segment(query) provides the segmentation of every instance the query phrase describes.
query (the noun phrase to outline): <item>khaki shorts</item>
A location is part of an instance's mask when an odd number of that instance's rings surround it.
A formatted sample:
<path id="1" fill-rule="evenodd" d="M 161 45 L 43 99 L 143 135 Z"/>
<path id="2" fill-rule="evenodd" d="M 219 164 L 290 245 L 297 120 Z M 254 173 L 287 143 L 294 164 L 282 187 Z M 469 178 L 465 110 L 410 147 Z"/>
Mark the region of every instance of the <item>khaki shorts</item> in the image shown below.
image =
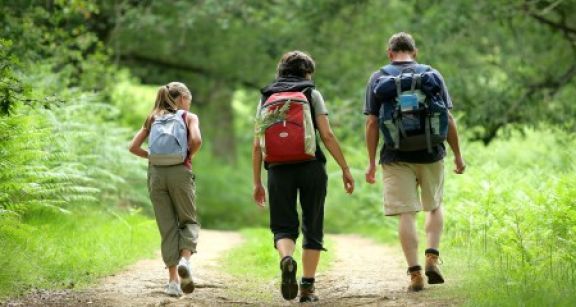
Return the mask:
<path id="1" fill-rule="evenodd" d="M 383 172 L 384 194 L 385 215 L 397 215 L 402 213 L 434 210 L 441 205 L 443 196 L 444 172 L 444 165 L 443 160 L 428 164 L 420 164 L 399 162 L 395 163 L 382 165 Z"/>

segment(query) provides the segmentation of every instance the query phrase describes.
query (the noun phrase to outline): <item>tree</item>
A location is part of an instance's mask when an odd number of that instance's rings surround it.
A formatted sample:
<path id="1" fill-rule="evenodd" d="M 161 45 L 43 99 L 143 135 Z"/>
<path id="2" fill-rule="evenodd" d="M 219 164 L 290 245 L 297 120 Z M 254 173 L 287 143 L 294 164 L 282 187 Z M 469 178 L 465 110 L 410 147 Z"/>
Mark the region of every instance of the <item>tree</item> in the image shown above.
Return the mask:
<path id="1" fill-rule="evenodd" d="M 575 130 L 576 122 L 568 115 L 573 113 L 574 76 L 576 72 L 574 1 L 529 1 L 525 0 L 489 1 L 385 1 L 369 0 L 355 1 L 333 0 L 303 1 L 252 0 L 220 1 L 213 0 L 175 1 L 79 1 L 75 12 L 89 31 L 110 48 L 117 63 L 128 67 L 145 82 L 159 84 L 178 79 L 188 84 L 194 95 L 194 104 L 199 107 L 204 130 L 212 143 L 215 154 L 229 161 L 234 159 L 235 146 L 234 115 L 231 108 L 232 94 L 241 87 L 254 92 L 273 79 L 276 62 L 284 51 L 299 49 L 310 52 L 317 61 L 318 69 L 315 79 L 330 102 L 332 116 L 347 116 L 352 112 L 360 112 L 365 84 L 371 72 L 388 61 L 385 56 L 386 41 L 391 34 L 401 31 L 412 32 L 420 49 L 419 59 L 436 67 L 444 74 L 461 120 L 468 128 L 472 137 L 489 143 L 505 125 L 534 125 L 543 121 L 561 123 L 562 127 Z M 355 132 L 363 126 L 360 116 L 358 120 L 340 121 L 342 134 L 357 139 Z"/>

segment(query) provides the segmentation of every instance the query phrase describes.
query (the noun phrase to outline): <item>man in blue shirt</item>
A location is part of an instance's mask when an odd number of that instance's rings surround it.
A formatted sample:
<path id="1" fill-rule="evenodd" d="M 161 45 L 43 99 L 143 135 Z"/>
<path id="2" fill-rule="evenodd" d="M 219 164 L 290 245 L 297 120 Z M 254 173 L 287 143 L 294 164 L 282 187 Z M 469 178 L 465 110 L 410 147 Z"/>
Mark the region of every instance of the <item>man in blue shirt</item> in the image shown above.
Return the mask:
<path id="1" fill-rule="evenodd" d="M 425 270 L 429 284 L 443 283 L 444 279 L 438 267 L 439 247 L 440 239 L 443 227 L 443 217 L 442 205 L 444 177 L 444 166 L 443 159 L 446 153 L 444 144 L 440 143 L 429 149 L 410 151 L 402 151 L 387 144 L 383 144 L 380 154 L 380 162 L 383 172 L 385 214 L 389 216 L 399 216 L 399 237 L 408 266 L 408 272 L 411 278 L 408 290 L 413 291 L 423 290 L 424 284 L 421 267 L 418 261 L 418 237 L 415 225 L 415 216 L 418 211 L 427 211 L 425 231 L 427 239 Z M 379 141 L 379 116 L 383 101 L 373 93 L 373 89 L 378 79 L 385 74 L 379 70 L 370 77 L 367 87 L 364 113 L 367 117 L 365 134 L 369 163 L 366 173 L 366 182 L 375 183 L 376 163 L 376 151 Z M 388 44 L 388 57 L 394 67 L 400 71 L 414 67 L 419 64 L 415 61 L 417 52 L 415 42 L 410 34 L 400 32 L 391 37 Z M 465 164 L 460 151 L 457 129 L 455 120 L 448 110 L 448 130 L 447 141 L 454 153 L 455 173 L 462 174 L 465 169 Z M 432 71 L 442 83 L 441 95 L 447 109 L 452 109 L 452 102 L 440 73 L 432 68 Z"/>

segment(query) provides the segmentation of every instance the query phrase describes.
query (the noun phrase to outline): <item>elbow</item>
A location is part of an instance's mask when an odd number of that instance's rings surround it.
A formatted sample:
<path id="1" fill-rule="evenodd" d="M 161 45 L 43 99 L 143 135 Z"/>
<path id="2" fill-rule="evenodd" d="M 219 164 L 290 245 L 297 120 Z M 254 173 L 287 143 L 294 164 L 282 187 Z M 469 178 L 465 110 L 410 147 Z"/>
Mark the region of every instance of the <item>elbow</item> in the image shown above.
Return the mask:
<path id="1" fill-rule="evenodd" d="M 196 149 L 197 149 L 201 148 L 202 144 L 202 139 L 198 138 L 199 139 L 192 139 L 190 143 L 190 147 Z"/>
<path id="2" fill-rule="evenodd" d="M 138 147 L 133 144 L 131 144 L 128 149 L 129 152 L 133 154 L 136 154 L 137 152 Z"/>
<path id="3" fill-rule="evenodd" d="M 371 116 L 366 120 L 366 124 L 365 127 L 367 131 L 371 131 L 378 130 L 378 120 L 375 116 Z"/>
<path id="4" fill-rule="evenodd" d="M 451 124 L 455 125 L 456 124 L 456 120 L 455 119 L 451 113 L 452 112 L 448 112 L 448 123 Z"/>

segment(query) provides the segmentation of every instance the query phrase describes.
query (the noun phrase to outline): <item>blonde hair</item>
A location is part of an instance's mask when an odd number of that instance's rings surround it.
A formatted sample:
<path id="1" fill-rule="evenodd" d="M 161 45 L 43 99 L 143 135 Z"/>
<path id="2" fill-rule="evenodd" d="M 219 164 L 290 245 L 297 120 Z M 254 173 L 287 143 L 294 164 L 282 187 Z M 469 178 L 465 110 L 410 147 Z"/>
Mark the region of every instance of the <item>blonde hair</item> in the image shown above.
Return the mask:
<path id="1" fill-rule="evenodd" d="M 154 116 L 158 115 L 162 115 L 168 113 L 172 113 L 176 112 L 179 108 L 177 101 L 179 97 L 187 97 L 192 99 L 192 95 L 190 91 L 184 83 L 178 82 L 171 82 L 159 88 L 155 102 L 154 107 L 151 113 L 148 117 L 145 123 L 145 128 L 149 128 L 152 120 Z"/>

